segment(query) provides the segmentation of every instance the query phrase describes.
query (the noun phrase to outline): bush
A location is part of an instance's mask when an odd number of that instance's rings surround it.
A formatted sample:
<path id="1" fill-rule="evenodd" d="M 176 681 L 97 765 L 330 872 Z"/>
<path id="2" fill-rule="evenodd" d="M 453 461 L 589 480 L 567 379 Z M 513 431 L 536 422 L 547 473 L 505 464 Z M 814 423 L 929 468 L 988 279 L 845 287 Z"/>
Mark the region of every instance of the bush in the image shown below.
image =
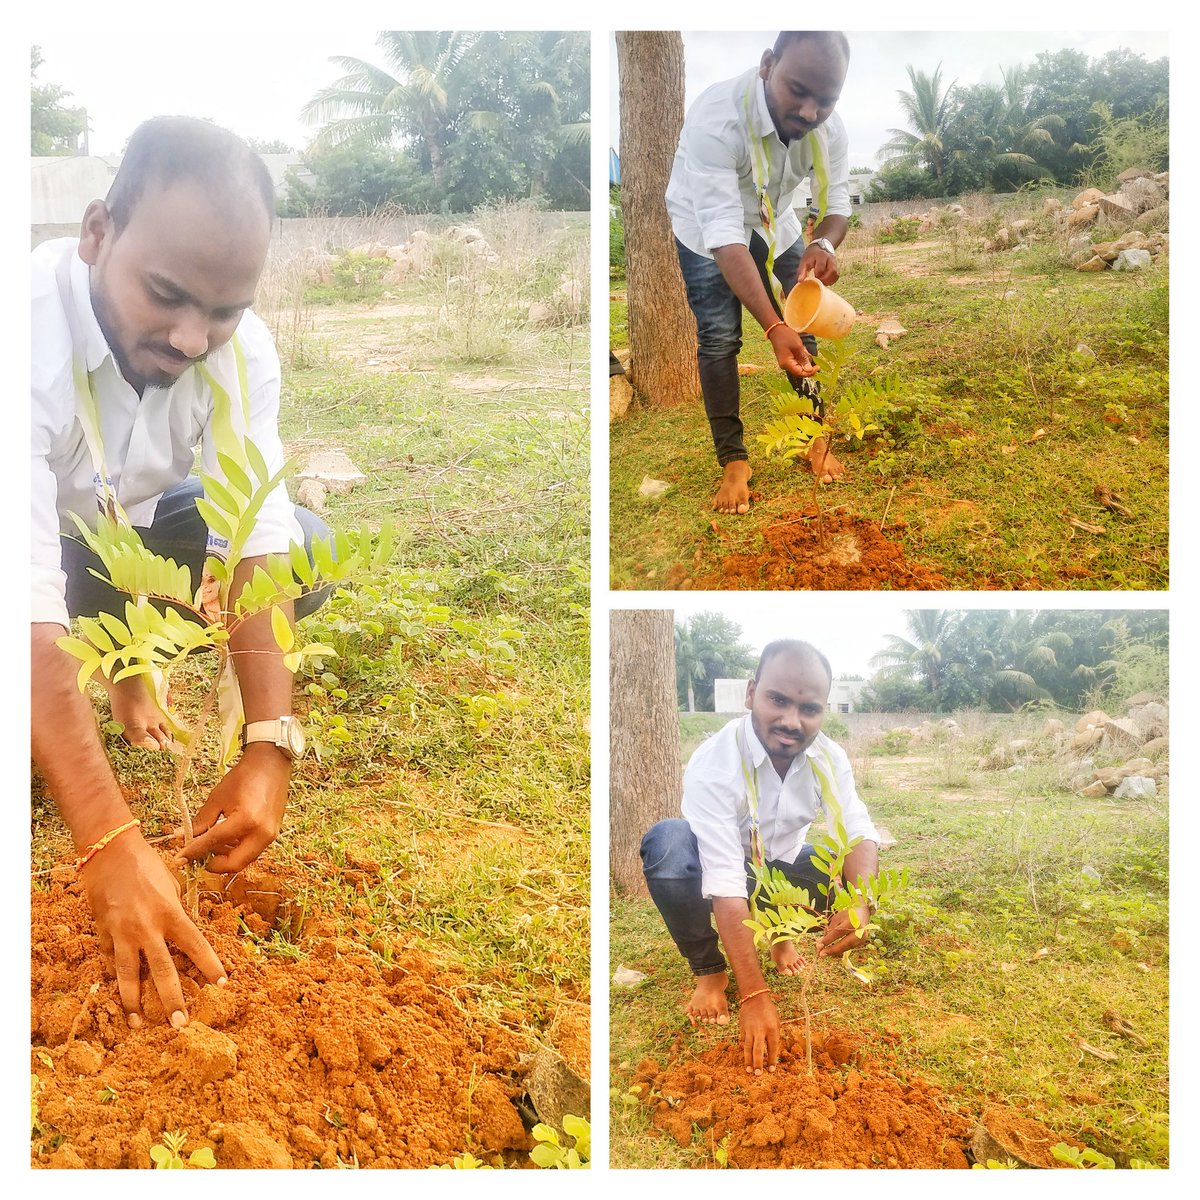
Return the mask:
<path id="1" fill-rule="evenodd" d="M 898 243 L 915 241 L 919 235 L 920 219 L 915 216 L 893 218 L 881 231 L 880 237 L 881 243 Z"/>
<path id="2" fill-rule="evenodd" d="M 610 274 L 623 275 L 626 267 L 625 248 L 625 239 L 622 213 L 619 198 L 619 190 L 614 188 L 610 190 L 609 230 Z"/>

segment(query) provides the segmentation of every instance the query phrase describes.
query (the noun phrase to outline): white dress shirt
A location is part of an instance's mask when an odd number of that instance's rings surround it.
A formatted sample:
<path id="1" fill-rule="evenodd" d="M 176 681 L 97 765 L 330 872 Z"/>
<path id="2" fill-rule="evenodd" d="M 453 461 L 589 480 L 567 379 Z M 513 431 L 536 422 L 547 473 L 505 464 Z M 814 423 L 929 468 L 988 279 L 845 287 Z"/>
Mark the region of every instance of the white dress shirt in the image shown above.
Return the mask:
<path id="1" fill-rule="evenodd" d="M 202 469 L 223 480 L 210 434 L 214 397 L 192 367 L 169 387 L 147 387 L 142 397 L 122 377 L 89 301 L 89 267 L 78 255 L 76 237 L 44 242 L 34 250 L 32 260 L 32 435 L 31 458 L 32 508 L 31 621 L 69 625 L 59 533 L 77 533 L 67 514 L 74 512 L 93 524 L 97 514 L 95 471 L 77 411 L 73 358 L 79 353 L 88 373 L 99 414 L 105 462 L 119 501 L 133 526 L 149 527 L 162 494 L 187 478 L 195 462 L 195 447 L 200 444 Z M 250 414 L 248 433 L 274 473 L 285 461 L 277 428 L 281 368 L 270 333 L 260 319 L 247 310 L 236 332 L 245 357 Z M 245 557 L 282 552 L 303 535 L 282 482 L 266 499 L 243 551 Z M 214 364 L 233 347 L 226 345 L 209 357 Z"/>
<path id="2" fill-rule="evenodd" d="M 685 770 L 682 812 L 697 839 L 702 870 L 702 892 L 705 898 L 747 896 L 745 863 L 750 857 L 751 822 L 743 760 L 747 769 L 757 775 L 759 826 L 766 859 L 793 862 L 803 846 L 812 822 L 823 808 L 819 788 L 809 760 L 827 755 L 833 767 L 832 779 L 848 836 L 879 842 L 879 836 L 856 790 L 848 757 L 836 743 L 820 733 L 808 750 L 794 759 L 782 780 L 753 730 L 749 712 L 707 739 L 693 754 Z"/>
<path id="3" fill-rule="evenodd" d="M 718 247 L 739 243 L 748 246 L 752 232 L 763 233 L 752 166 L 750 135 L 765 139 L 770 162 L 767 189 L 775 214 L 777 252 L 786 251 L 802 237 L 802 226 L 794 211 L 795 193 L 814 167 L 809 137 L 794 138 L 786 147 L 779 137 L 767 107 L 764 84 L 756 68 L 740 76 L 711 86 L 698 97 L 686 115 L 665 196 L 675 236 L 693 252 L 711 258 Z M 841 118 L 835 111 L 824 124 L 829 154 L 829 183 L 824 214 L 850 216 L 848 138 Z M 746 89 L 752 85 L 749 128 L 745 103 Z"/>

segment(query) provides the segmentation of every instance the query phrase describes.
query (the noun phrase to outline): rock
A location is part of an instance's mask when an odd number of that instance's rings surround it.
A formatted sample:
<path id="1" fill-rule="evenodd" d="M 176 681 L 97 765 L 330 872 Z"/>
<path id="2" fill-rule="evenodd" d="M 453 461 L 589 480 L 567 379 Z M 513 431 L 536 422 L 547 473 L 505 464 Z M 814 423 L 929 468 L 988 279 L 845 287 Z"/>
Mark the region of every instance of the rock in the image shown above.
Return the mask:
<path id="1" fill-rule="evenodd" d="M 1166 190 L 1151 178 L 1138 178 L 1124 182 L 1117 196 L 1135 215 L 1154 209 L 1166 199 Z"/>
<path id="2" fill-rule="evenodd" d="M 1075 268 L 1079 271 L 1088 272 L 1095 272 L 1107 270 L 1108 266 L 1105 260 L 1097 256 L 1093 256 L 1092 258 L 1080 264 Z"/>
<path id="3" fill-rule="evenodd" d="M 1124 776 L 1136 774 L 1148 774 L 1153 770 L 1154 766 L 1151 760 L 1143 755 L 1129 760 L 1120 769 Z"/>
<path id="4" fill-rule="evenodd" d="M 1130 271 L 1143 269 L 1150 266 L 1152 261 L 1151 253 L 1142 249 L 1128 249 L 1120 252 L 1112 269 L 1119 271 Z"/>
<path id="5" fill-rule="evenodd" d="M 482 231 L 476 227 L 464 226 L 452 226 L 448 232 L 450 238 L 461 243 L 468 244 L 485 240 Z"/>
<path id="6" fill-rule="evenodd" d="M 1092 772 L 1084 772 L 1073 776 L 1070 781 L 1069 787 L 1072 792 L 1079 793 L 1084 789 L 1091 786 L 1095 781 Z"/>
<path id="7" fill-rule="evenodd" d="M 623 374 L 610 376 L 610 406 L 609 417 L 610 423 L 625 414 L 634 396 L 633 388 L 627 376 Z"/>
<path id="8" fill-rule="evenodd" d="M 1071 744 L 1075 750 L 1086 750 L 1098 745 L 1103 740 L 1103 730 L 1099 728 L 1090 728 L 1074 735 Z"/>
<path id="9" fill-rule="evenodd" d="M 162 1061 L 179 1075 L 201 1084 L 212 1083 L 231 1077 L 237 1069 L 238 1051 L 236 1043 L 229 1037 L 194 1020 L 178 1032 L 162 1056 Z"/>
<path id="10" fill-rule="evenodd" d="M 367 476 L 359 470 L 344 451 L 335 448 L 316 452 L 310 455 L 298 474 L 299 479 L 315 479 L 324 484 L 327 490 L 336 494 L 346 494 L 359 484 L 366 482 Z"/>
<path id="11" fill-rule="evenodd" d="M 1027 218 L 1023 218 L 1011 222 L 1009 227 L 1012 234 L 1020 237 L 1035 226 L 1035 220 Z"/>
<path id="12" fill-rule="evenodd" d="M 526 1079 L 526 1089 L 535 1110 L 542 1121 L 562 1130 L 562 1118 L 566 1115 L 574 1115 L 590 1120 L 590 1084 L 568 1066 L 565 1060 L 552 1048 L 544 1046 L 537 1051 L 532 1069 Z"/>
<path id="13" fill-rule="evenodd" d="M 560 276 L 557 293 L 563 297 L 572 312 L 579 312 L 586 298 L 583 282 L 576 277 Z"/>
<path id="14" fill-rule="evenodd" d="M 1102 196 L 1098 202 L 1100 210 L 1105 216 L 1118 223 L 1132 221 L 1137 214 L 1134 208 L 1120 195 Z"/>
<path id="15" fill-rule="evenodd" d="M 356 255 L 373 258 L 376 257 L 382 258 L 388 256 L 388 247 L 376 242 L 367 242 L 354 247 L 346 252 L 347 255 Z"/>
<path id="16" fill-rule="evenodd" d="M 648 978 L 646 974 L 636 970 L 619 965 L 613 975 L 612 982 L 615 986 L 629 988 L 635 987 Z"/>
<path id="17" fill-rule="evenodd" d="M 1077 794 L 1084 797 L 1094 798 L 1098 798 L 1106 796 L 1108 792 L 1104 785 L 1097 781 L 1080 790 Z"/>
<path id="18" fill-rule="evenodd" d="M 1132 775 L 1122 781 L 1115 791 L 1114 796 L 1119 799 L 1145 799 L 1152 798 L 1156 795 L 1157 789 L 1155 780 L 1146 776 Z"/>
<path id="19" fill-rule="evenodd" d="M 1103 732 L 1106 739 L 1114 745 L 1135 748 L 1139 747 L 1144 739 L 1136 723 L 1126 718 L 1109 719 L 1103 726 Z"/>
<path id="20" fill-rule="evenodd" d="M 1165 203 L 1140 214 L 1139 222 L 1148 228 L 1165 227 L 1169 224 L 1169 205 Z"/>
<path id="21" fill-rule="evenodd" d="M 1109 262 L 1114 261 L 1122 250 L 1139 245 L 1144 239 L 1145 235 L 1139 230 L 1130 230 L 1117 240 L 1094 244 L 1093 253 Z"/>
<path id="22" fill-rule="evenodd" d="M 1093 710 L 1077 719 L 1075 727 L 1076 731 L 1082 732 L 1088 729 L 1101 727 L 1110 719 L 1108 714 L 1101 710 Z"/>
<path id="23" fill-rule="evenodd" d="M 432 237 L 427 231 L 417 230 L 411 235 L 407 248 L 407 252 L 414 271 L 419 274 L 425 272 L 431 267 L 433 259 L 432 250 Z"/>
<path id="24" fill-rule="evenodd" d="M 293 1165 L 290 1154 L 282 1145 L 270 1138 L 262 1128 L 253 1122 L 236 1122 L 220 1126 L 220 1152 L 217 1156 L 219 1166 L 223 1168 L 278 1169 L 291 1169 Z"/>
<path id="25" fill-rule="evenodd" d="M 1093 187 L 1080 192 L 1072 202 L 1072 208 L 1077 211 L 1096 203 L 1104 196 L 1103 190 Z"/>
<path id="26" fill-rule="evenodd" d="M 404 282 L 410 273 L 412 264 L 410 259 L 405 255 L 398 258 L 393 259 L 393 264 L 384 274 L 381 281 L 384 286 L 394 286 Z"/>
<path id="27" fill-rule="evenodd" d="M 885 335 L 889 338 L 898 338 L 906 334 L 907 330 L 894 318 L 886 318 L 877 328 L 877 333 Z"/>
<path id="28" fill-rule="evenodd" d="M 1154 693 L 1145 691 L 1134 694 L 1126 702 L 1127 707 L 1131 709 L 1151 702 L 1161 702 L 1162 698 L 1158 695 Z"/>
<path id="29" fill-rule="evenodd" d="M 1064 724 L 1061 720 L 1054 718 L 1048 718 L 1043 727 L 1042 738 L 1060 738 L 1065 732 L 1065 728 Z"/>
<path id="30" fill-rule="evenodd" d="M 1141 168 L 1131 167 L 1122 171 L 1117 177 L 1118 183 L 1124 183 L 1130 180 L 1142 178 L 1154 178 L 1151 171 Z"/>
<path id="31" fill-rule="evenodd" d="M 1052 215 L 1061 211 L 1063 207 L 1062 203 L 1059 199 L 1052 197 L 1048 197 L 1044 200 L 1043 207 L 1043 215 Z"/>
<path id="32" fill-rule="evenodd" d="M 645 498 L 657 498 L 662 496 L 671 486 L 669 482 L 654 480 L 646 475 L 638 489 L 638 494 Z"/>
<path id="33" fill-rule="evenodd" d="M 1006 248 L 1010 245 L 1010 235 L 1008 227 L 1001 227 L 996 232 L 994 240 L 997 247 Z"/>
<path id="34" fill-rule="evenodd" d="M 550 325 L 554 323 L 554 312 L 550 306 L 540 302 L 534 302 L 529 305 L 526 317 L 526 323 L 531 326 Z"/>
<path id="35" fill-rule="evenodd" d="M 317 479 L 304 479 L 298 486 L 296 496 L 296 503 L 317 514 L 324 514 L 326 510 L 326 486 Z"/>
<path id="36" fill-rule="evenodd" d="M 1148 757 L 1153 757 L 1161 754 L 1165 754 L 1168 750 L 1168 737 L 1162 736 L 1153 738 L 1141 747 L 1143 754 Z"/>
<path id="37" fill-rule="evenodd" d="M 1133 721 L 1144 735 L 1151 737 L 1156 737 L 1166 733 L 1168 726 L 1168 712 L 1166 706 L 1156 701 L 1150 701 L 1143 704 L 1129 707 L 1128 718 Z"/>
<path id="38" fill-rule="evenodd" d="M 1096 203 L 1072 211 L 1067 218 L 1067 226 L 1071 229 L 1081 228 L 1095 222 L 1100 212 L 1100 205 Z"/>

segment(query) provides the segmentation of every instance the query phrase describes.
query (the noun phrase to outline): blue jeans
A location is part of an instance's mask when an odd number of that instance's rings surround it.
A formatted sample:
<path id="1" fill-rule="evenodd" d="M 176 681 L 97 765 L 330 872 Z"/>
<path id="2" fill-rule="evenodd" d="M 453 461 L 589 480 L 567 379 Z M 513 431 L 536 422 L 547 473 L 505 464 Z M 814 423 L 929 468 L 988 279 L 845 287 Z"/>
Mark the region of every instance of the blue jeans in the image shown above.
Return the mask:
<path id="1" fill-rule="evenodd" d="M 696 976 L 715 974 L 727 969 L 711 917 L 713 904 L 702 896 L 701 867 L 696 837 L 685 819 L 668 819 L 655 824 L 643 837 L 640 848 L 644 876 L 651 896 L 674 942 Z M 805 843 L 793 863 L 771 860 L 767 865 L 782 871 L 792 883 L 805 888 L 820 903 L 817 884 L 827 879 L 812 861 L 813 848 Z M 753 888 L 753 878 L 747 861 L 747 897 Z"/>
<path id="2" fill-rule="evenodd" d="M 719 465 L 749 458 L 743 441 L 737 360 L 742 344 L 742 304 L 728 284 L 716 262 L 690 250 L 676 238 L 676 247 L 690 307 L 697 323 L 698 363 L 702 393 Z M 796 281 L 803 247 L 802 239 L 776 257 L 773 273 L 787 296 Z M 752 235 L 749 248 L 771 303 L 779 313 L 766 273 L 767 243 L 757 234 Z M 817 388 L 811 380 L 789 375 L 789 381 L 798 394 L 811 398 L 820 412 Z M 816 338 L 806 334 L 801 337 L 810 355 L 816 355 Z"/>
<path id="3" fill-rule="evenodd" d="M 198 586 L 206 554 L 208 529 L 194 502 L 204 494 L 198 477 L 190 476 L 180 484 L 166 492 L 160 500 L 151 527 L 136 529 L 147 548 L 152 552 L 190 568 L 193 587 Z M 70 616 L 93 616 L 104 611 L 123 618 L 128 597 L 90 573 L 88 569 L 103 570 L 100 561 L 85 544 L 65 535 L 61 538 L 63 571 L 67 574 L 66 601 Z M 323 521 L 309 510 L 296 505 L 295 514 L 303 532 L 305 549 L 312 562 L 311 545 L 314 538 L 327 538 L 331 532 Z M 294 603 L 295 619 L 308 616 L 322 605 L 332 588 L 328 586 L 299 596 Z"/>

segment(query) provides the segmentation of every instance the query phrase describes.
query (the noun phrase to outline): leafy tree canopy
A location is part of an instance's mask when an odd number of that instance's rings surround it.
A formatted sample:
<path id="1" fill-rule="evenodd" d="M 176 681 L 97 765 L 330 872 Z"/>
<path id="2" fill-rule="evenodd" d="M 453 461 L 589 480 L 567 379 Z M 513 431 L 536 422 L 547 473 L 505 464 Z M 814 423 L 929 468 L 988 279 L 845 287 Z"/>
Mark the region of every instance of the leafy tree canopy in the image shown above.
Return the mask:
<path id="1" fill-rule="evenodd" d="M 40 48 L 33 45 L 31 53 L 31 154 L 35 156 L 64 156 L 76 153 L 86 128 L 86 117 L 83 108 L 66 106 L 61 102 L 72 94 L 57 84 L 37 84 L 35 77 L 43 61 Z"/>

